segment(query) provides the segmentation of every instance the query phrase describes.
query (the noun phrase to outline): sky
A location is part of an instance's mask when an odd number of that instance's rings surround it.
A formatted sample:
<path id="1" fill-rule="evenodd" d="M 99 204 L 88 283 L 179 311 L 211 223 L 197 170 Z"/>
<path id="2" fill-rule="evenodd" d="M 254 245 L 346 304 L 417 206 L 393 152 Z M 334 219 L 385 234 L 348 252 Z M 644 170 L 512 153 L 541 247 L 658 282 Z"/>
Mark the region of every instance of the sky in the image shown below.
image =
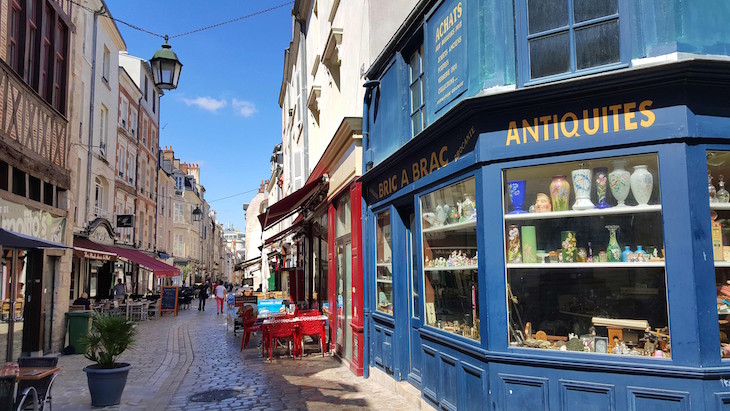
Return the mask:
<path id="1" fill-rule="evenodd" d="M 170 39 L 169 43 L 183 65 L 177 90 L 166 91 L 160 102 L 160 147 L 171 146 L 181 162 L 198 163 L 201 170 L 201 182 L 206 191 L 205 196 L 221 224 L 230 223 L 245 232 L 245 216 L 241 204 L 250 202 L 262 181 L 270 176 L 270 159 L 274 145 L 281 142 L 281 111 L 278 101 L 283 72 L 284 53 L 292 38 L 292 1 L 277 9 L 218 27 Z M 154 33 L 172 36 L 206 27 L 284 4 L 287 0 L 221 0 L 209 1 L 175 0 L 105 0 L 113 17 Z M 139 31 L 117 22 L 129 54 L 147 59 L 151 58 L 164 42 L 162 38 Z"/>

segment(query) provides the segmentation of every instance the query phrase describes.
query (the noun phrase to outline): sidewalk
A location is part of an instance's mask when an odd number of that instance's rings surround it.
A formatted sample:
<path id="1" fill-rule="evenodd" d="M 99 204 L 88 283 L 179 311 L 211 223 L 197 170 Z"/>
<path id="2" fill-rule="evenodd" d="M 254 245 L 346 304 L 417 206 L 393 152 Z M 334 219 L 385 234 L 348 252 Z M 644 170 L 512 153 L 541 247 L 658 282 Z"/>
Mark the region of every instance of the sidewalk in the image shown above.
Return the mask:
<path id="1" fill-rule="evenodd" d="M 140 323 L 136 344 L 122 355 L 119 360 L 133 365 L 120 405 L 100 409 L 123 410 L 331 410 L 367 410 L 371 409 L 410 410 L 414 407 L 396 394 L 373 381 L 355 376 L 334 357 L 311 354 L 302 360 L 282 357 L 274 360 L 273 364 L 262 358 L 257 338 L 252 338 L 247 348 L 240 352 L 241 336 L 226 331 L 224 316 L 215 316 L 215 306 L 209 306 L 207 311 L 201 313 L 195 309 L 181 311 L 177 317 L 168 316 Z M 53 410 L 92 410 L 89 397 L 86 375 L 81 369 L 90 363 L 81 355 L 61 356 L 59 364 L 62 370 L 53 387 Z"/>

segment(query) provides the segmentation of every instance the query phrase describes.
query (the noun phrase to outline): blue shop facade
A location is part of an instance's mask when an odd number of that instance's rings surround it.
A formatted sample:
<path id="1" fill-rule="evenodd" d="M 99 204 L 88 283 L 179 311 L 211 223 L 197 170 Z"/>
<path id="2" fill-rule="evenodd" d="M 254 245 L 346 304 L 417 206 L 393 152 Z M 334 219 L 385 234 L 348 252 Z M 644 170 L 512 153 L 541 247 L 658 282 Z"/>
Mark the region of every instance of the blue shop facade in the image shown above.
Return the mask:
<path id="1" fill-rule="evenodd" d="M 435 408 L 452 410 L 730 410 L 730 186 L 730 31 L 715 24 L 730 17 L 730 8 L 721 2 L 705 2 L 699 10 L 680 2 L 581 1 L 577 0 L 494 2 L 471 0 L 420 1 L 367 73 L 363 131 L 363 212 L 366 362 L 371 370 L 414 385 Z"/>

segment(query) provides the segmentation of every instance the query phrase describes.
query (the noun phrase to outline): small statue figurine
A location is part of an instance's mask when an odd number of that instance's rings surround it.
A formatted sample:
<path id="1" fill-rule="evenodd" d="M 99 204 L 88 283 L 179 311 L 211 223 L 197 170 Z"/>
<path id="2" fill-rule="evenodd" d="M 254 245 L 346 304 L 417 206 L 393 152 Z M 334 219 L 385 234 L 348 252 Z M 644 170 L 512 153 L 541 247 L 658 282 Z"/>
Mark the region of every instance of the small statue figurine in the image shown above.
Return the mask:
<path id="1" fill-rule="evenodd" d="M 551 199 L 544 193 L 537 193 L 536 200 L 534 206 L 536 212 L 540 213 L 541 212 L 551 212 L 552 208 Z"/>

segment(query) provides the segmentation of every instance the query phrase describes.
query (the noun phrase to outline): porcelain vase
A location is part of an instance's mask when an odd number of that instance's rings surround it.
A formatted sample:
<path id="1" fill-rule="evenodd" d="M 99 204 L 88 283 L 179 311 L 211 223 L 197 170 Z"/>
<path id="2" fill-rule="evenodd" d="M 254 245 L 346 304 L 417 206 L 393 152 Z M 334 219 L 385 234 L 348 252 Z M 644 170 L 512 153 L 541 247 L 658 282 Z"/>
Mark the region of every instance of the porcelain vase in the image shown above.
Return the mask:
<path id="1" fill-rule="evenodd" d="M 571 263 L 576 261 L 576 255 L 577 249 L 576 247 L 577 243 L 574 231 L 561 231 L 562 259 L 564 263 Z"/>
<path id="2" fill-rule="evenodd" d="M 575 210 L 585 210 L 594 208 L 594 205 L 590 199 L 592 180 L 592 174 L 591 170 L 585 167 L 582 167 L 571 172 L 576 201 L 572 207 Z"/>
<path id="3" fill-rule="evenodd" d="M 617 207 L 625 207 L 625 201 L 630 192 L 630 173 L 624 169 L 625 161 L 616 161 L 614 164 L 614 170 L 610 172 L 608 176 L 610 189 L 612 194 L 617 201 L 618 202 Z"/>
<path id="4" fill-rule="evenodd" d="M 507 259 L 509 263 L 522 263 L 521 246 L 520 235 L 518 226 L 514 225 L 510 225 L 508 229 Z"/>
<path id="5" fill-rule="evenodd" d="M 525 180 L 518 180 L 514 181 L 511 181 L 507 183 L 508 190 L 510 199 L 513 209 L 509 214 L 518 214 L 525 213 L 522 208 L 525 200 L 525 188 L 526 184 Z"/>
<path id="6" fill-rule="evenodd" d="M 638 205 L 647 205 L 651 196 L 653 189 L 653 176 L 647 169 L 647 165 L 638 165 L 634 167 L 634 171 L 631 176 L 631 191 Z"/>
<path id="7" fill-rule="evenodd" d="M 467 221 L 472 220 L 476 218 L 476 213 L 475 204 L 472 199 L 470 195 L 466 194 L 464 195 L 465 199 L 462 203 L 462 215 Z"/>
<path id="8" fill-rule="evenodd" d="M 570 186 L 564 175 L 558 175 L 553 177 L 550 187 L 551 200 L 552 204 L 552 211 L 567 211 L 569 208 Z"/>
<path id="9" fill-rule="evenodd" d="M 608 174 L 608 169 L 605 167 L 594 168 L 593 172 L 596 188 L 597 205 L 594 207 L 600 209 L 611 208 L 607 200 Z"/>
<path id="10" fill-rule="evenodd" d="M 522 258 L 524 263 L 538 263 L 536 244 L 536 235 L 535 226 L 522 226 L 521 229 Z"/>
<path id="11" fill-rule="evenodd" d="M 609 231 L 610 237 L 606 252 L 607 258 L 607 262 L 622 262 L 622 253 L 616 237 L 616 233 L 619 228 L 619 225 L 607 225 L 606 227 Z"/>

